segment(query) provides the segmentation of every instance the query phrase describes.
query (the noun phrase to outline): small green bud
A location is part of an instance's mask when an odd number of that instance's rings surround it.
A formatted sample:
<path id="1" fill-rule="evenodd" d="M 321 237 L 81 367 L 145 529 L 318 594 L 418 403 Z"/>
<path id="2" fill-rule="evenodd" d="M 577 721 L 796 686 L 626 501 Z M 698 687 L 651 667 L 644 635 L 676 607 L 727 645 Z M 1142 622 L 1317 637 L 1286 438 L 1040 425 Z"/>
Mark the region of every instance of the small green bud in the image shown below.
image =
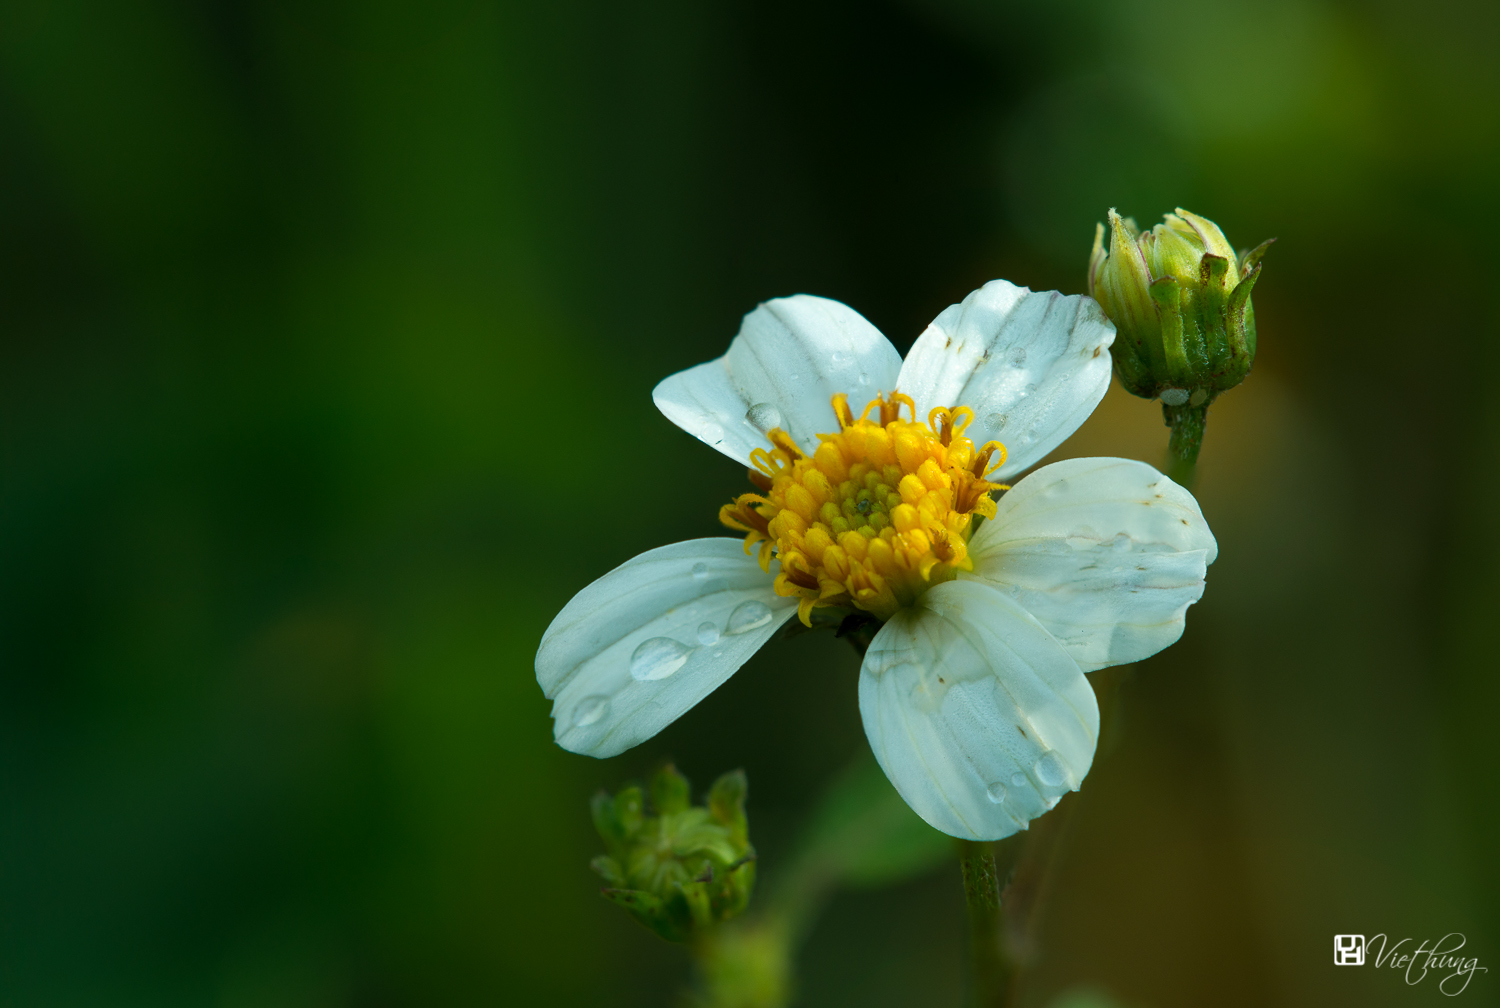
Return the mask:
<path id="1" fill-rule="evenodd" d="M 755 880 L 755 854 L 749 843 L 744 805 L 749 785 L 742 770 L 722 775 L 711 788 L 707 806 L 691 806 L 689 781 L 669 764 L 653 775 L 650 783 L 651 809 L 645 808 L 640 787 L 625 788 L 613 798 L 602 792 L 591 801 L 594 823 L 609 852 L 593 860 L 592 867 L 609 885 L 602 895 L 624 908 L 643 925 L 667 940 L 681 942 L 743 911 L 749 903 Z"/>
<path id="2" fill-rule="evenodd" d="M 1098 224 L 1089 267 L 1089 291 L 1115 325 L 1118 333 L 1112 354 L 1117 375 L 1128 392 L 1149 399 L 1160 398 L 1166 407 L 1203 406 L 1245 379 L 1254 361 L 1256 334 L 1251 292 L 1260 273 L 1260 259 L 1273 239 L 1238 257 L 1216 224 L 1180 208 L 1145 233 L 1131 220 L 1109 210 L 1110 241 L 1107 254 L 1104 245 L 1105 226 Z"/>

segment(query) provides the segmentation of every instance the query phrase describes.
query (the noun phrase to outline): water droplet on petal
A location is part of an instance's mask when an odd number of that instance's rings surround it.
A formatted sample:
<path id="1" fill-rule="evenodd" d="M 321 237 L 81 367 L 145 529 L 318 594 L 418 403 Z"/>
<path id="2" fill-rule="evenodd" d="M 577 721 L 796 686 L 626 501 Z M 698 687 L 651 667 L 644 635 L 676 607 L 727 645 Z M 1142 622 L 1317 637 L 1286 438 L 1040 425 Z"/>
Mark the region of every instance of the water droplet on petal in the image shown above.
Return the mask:
<path id="1" fill-rule="evenodd" d="M 739 604 L 732 612 L 726 624 L 725 633 L 729 635 L 744 633 L 764 626 L 772 620 L 773 615 L 769 606 L 757 600 L 748 600 Z"/>
<path id="2" fill-rule="evenodd" d="M 998 432 L 1008 423 L 1008 415 L 1000 412 L 989 413 L 985 418 L 984 422 L 992 434 Z"/>
<path id="3" fill-rule="evenodd" d="M 869 376 L 865 373 L 861 373 L 857 379 L 858 384 L 862 387 L 868 386 L 870 382 Z"/>
<path id="4" fill-rule="evenodd" d="M 1011 782 L 1013 786 L 1024 786 L 1027 782 L 1027 778 L 1024 772 L 1018 771 L 1011 775 Z"/>
<path id="5" fill-rule="evenodd" d="M 831 362 L 836 365 L 839 365 L 843 363 L 847 360 L 847 355 L 840 351 L 836 351 L 831 354 Z"/>
<path id="6" fill-rule="evenodd" d="M 584 727 L 598 722 L 609 710 L 610 702 L 608 696 L 598 695 L 594 695 L 583 698 L 575 708 L 572 723 L 573 727 Z"/>
<path id="7" fill-rule="evenodd" d="M 1033 771 L 1041 782 L 1050 787 L 1062 786 L 1067 781 L 1067 771 L 1060 757 L 1053 751 L 1049 751 L 1040 758 L 1033 767 Z"/>
<path id="8" fill-rule="evenodd" d="M 697 630 L 697 638 L 700 644 L 706 646 L 713 645 L 719 640 L 720 634 L 718 629 L 715 623 L 706 621 L 701 624 Z"/>
<path id="9" fill-rule="evenodd" d="M 1003 783 L 995 782 L 988 785 L 986 790 L 986 794 L 988 798 L 992 803 L 999 804 L 1003 803 L 1007 795 L 1007 791 Z"/>
<path id="10" fill-rule="evenodd" d="M 759 403 L 750 407 L 745 416 L 746 420 L 751 426 L 764 433 L 782 425 L 782 418 L 778 409 L 771 403 Z"/>
<path id="11" fill-rule="evenodd" d="M 687 662 L 692 649 L 672 638 L 659 637 L 646 640 L 637 647 L 631 658 L 629 672 L 636 681 L 649 681 L 667 678 L 677 671 Z"/>
<path id="12" fill-rule="evenodd" d="M 710 572 L 707 564 L 702 562 L 697 562 L 691 568 L 691 575 L 693 579 L 700 582 L 705 581 L 709 578 Z"/>
<path id="13" fill-rule="evenodd" d="M 1025 347 L 1021 346 L 1017 346 L 1010 351 L 1007 356 L 1008 363 L 1013 367 L 1019 368 L 1025 364 L 1027 357 L 1027 352 Z"/>

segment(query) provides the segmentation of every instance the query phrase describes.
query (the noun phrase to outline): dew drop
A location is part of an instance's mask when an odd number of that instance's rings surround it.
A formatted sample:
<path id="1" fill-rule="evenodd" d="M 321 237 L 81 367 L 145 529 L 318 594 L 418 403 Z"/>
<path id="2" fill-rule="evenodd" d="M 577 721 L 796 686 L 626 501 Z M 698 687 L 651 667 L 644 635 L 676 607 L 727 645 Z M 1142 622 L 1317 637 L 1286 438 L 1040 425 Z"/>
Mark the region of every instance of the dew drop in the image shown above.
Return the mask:
<path id="1" fill-rule="evenodd" d="M 1007 357 L 1009 365 L 1016 368 L 1022 367 L 1025 363 L 1027 358 L 1027 352 L 1025 347 L 1017 346 L 1010 351 Z"/>
<path id="2" fill-rule="evenodd" d="M 995 782 L 988 785 L 986 791 L 986 795 L 991 802 L 999 805 L 1005 801 L 1007 794 L 1007 790 L 1003 783 Z"/>
<path id="3" fill-rule="evenodd" d="M 1008 415 L 1000 412 L 994 412 L 985 417 L 985 423 L 992 433 L 1000 430 L 1005 426 L 1008 421 Z"/>
<path id="4" fill-rule="evenodd" d="M 692 649 L 672 638 L 658 637 L 643 641 L 633 653 L 629 669 L 631 676 L 638 681 L 660 680 L 669 677 L 686 664 Z"/>
<path id="5" fill-rule="evenodd" d="M 609 710 L 610 702 L 608 696 L 598 695 L 594 695 L 583 698 L 575 708 L 572 723 L 574 727 L 584 727 L 598 722 Z"/>
<path id="6" fill-rule="evenodd" d="M 709 578 L 710 572 L 707 563 L 699 562 L 693 565 L 690 572 L 693 579 L 700 582 L 705 581 Z"/>
<path id="7" fill-rule="evenodd" d="M 862 387 L 868 386 L 870 382 L 869 376 L 865 373 L 860 373 L 857 379 L 858 384 Z"/>
<path id="8" fill-rule="evenodd" d="M 843 364 L 847 359 L 847 355 L 840 351 L 836 351 L 831 354 L 831 362 L 835 365 Z"/>
<path id="9" fill-rule="evenodd" d="M 1033 767 L 1033 771 L 1041 782 L 1050 787 L 1062 786 L 1067 781 L 1067 771 L 1060 757 L 1053 751 L 1049 751 L 1040 758 Z"/>
<path id="10" fill-rule="evenodd" d="M 739 604 L 732 612 L 726 624 L 725 633 L 729 635 L 744 633 L 764 626 L 772 620 L 773 615 L 769 606 L 757 600 L 748 600 Z"/>
<path id="11" fill-rule="evenodd" d="M 1011 782 L 1013 786 L 1024 786 L 1027 782 L 1027 778 L 1024 772 L 1018 771 L 1011 775 Z"/>
<path id="12" fill-rule="evenodd" d="M 709 646 L 718 642 L 720 634 L 716 624 L 710 621 L 705 621 L 697 628 L 697 638 L 700 644 L 704 646 Z"/>
<path id="13" fill-rule="evenodd" d="M 746 420 L 751 426 L 764 433 L 782 425 L 782 418 L 778 409 L 771 403 L 759 403 L 750 407 L 745 416 Z"/>

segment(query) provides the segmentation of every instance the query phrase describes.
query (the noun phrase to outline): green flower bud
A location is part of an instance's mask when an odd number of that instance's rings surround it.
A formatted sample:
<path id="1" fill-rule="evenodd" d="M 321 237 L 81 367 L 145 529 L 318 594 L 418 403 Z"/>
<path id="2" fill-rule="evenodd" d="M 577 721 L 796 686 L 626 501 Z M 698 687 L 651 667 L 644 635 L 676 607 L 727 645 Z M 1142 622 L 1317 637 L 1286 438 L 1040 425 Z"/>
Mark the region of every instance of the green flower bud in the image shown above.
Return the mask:
<path id="1" fill-rule="evenodd" d="M 668 763 L 650 781 L 651 809 L 645 809 L 641 787 L 628 787 L 612 797 L 601 791 L 592 801 L 593 821 L 608 851 L 593 861 L 592 867 L 609 885 L 601 894 L 627 910 L 637 921 L 669 941 L 686 942 L 704 929 L 740 914 L 748 905 L 755 881 L 755 855 L 748 839 L 748 824 L 744 809 L 749 784 L 742 770 L 722 775 L 712 786 L 705 806 L 691 806 L 689 781 Z"/>
<path id="2" fill-rule="evenodd" d="M 1133 221 L 1109 210 L 1110 243 L 1107 254 L 1104 247 L 1104 225 L 1098 225 L 1089 266 L 1089 291 L 1118 329 L 1112 355 L 1117 375 L 1128 392 L 1149 399 L 1160 398 L 1166 407 L 1203 406 L 1242 381 L 1250 371 L 1257 347 L 1251 292 L 1260 273 L 1260 259 L 1273 239 L 1238 257 L 1215 223 L 1180 208 L 1150 230 L 1142 233 Z"/>

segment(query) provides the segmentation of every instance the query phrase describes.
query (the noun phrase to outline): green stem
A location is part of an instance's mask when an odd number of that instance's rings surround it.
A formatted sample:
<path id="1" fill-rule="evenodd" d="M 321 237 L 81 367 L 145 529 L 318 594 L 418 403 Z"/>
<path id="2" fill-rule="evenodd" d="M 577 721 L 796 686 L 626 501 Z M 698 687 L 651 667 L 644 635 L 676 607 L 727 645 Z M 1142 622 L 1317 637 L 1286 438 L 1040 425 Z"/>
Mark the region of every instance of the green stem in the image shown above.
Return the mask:
<path id="1" fill-rule="evenodd" d="M 1173 406 L 1163 403 L 1164 420 L 1171 430 L 1168 447 L 1167 474 L 1173 481 L 1189 489 L 1195 477 L 1196 465 L 1204 434 L 1208 404 Z"/>
<path id="2" fill-rule="evenodd" d="M 785 1008 L 791 1000 L 793 944 L 784 922 L 776 919 L 748 920 L 741 919 L 724 923 L 705 932 L 690 946 L 697 968 L 699 990 L 685 1002 L 693 1008 Z"/>
<path id="3" fill-rule="evenodd" d="M 972 1001 L 975 1008 L 1004 1008 L 1010 1001 L 1009 967 L 1001 947 L 1002 926 L 1000 908 L 1000 887 L 992 843 L 969 841 L 960 841 L 960 860 L 969 921 L 973 984 Z"/>

